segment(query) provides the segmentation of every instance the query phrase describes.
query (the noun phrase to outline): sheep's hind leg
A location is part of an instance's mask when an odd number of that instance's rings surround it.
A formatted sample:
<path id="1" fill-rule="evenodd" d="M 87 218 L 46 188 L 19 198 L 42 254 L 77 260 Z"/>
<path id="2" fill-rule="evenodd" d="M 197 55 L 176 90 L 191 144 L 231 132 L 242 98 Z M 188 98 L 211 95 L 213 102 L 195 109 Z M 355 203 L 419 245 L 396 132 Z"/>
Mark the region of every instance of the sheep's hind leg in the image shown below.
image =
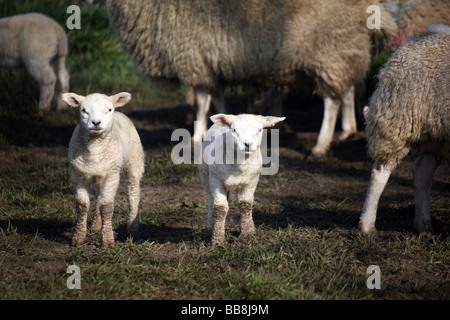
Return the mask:
<path id="1" fill-rule="evenodd" d="M 342 100 L 342 127 L 343 131 L 339 137 L 338 140 L 342 141 L 350 137 L 355 134 L 356 134 L 357 130 L 355 110 L 355 90 L 354 86 L 352 86 Z"/>
<path id="2" fill-rule="evenodd" d="M 376 161 L 372 169 L 370 182 L 362 212 L 359 225 L 362 233 L 368 236 L 374 236 L 376 233 L 375 225 L 377 210 L 378 205 L 380 197 L 387 183 L 391 173 L 391 169 L 385 165 L 379 165 Z"/>
<path id="3" fill-rule="evenodd" d="M 420 234 L 425 234 L 431 232 L 430 198 L 432 182 L 434 173 L 437 166 L 437 161 L 435 155 L 431 154 L 420 154 L 419 158 L 417 159 L 413 169 L 414 175 L 415 203 L 415 215 L 414 226 Z"/>
<path id="4" fill-rule="evenodd" d="M 210 107 L 211 100 L 211 96 L 208 92 L 200 90 L 195 90 L 195 100 L 197 108 L 196 125 L 195 124 L 194 129 L 193 144 L 201 144 L 203 139 L 203 135 L 207 132 L 207 117 Z"/>
<path id="5" fill-rule="evenodd" d="M 340 105 L 340 100 L 336 99 L 333 99 L 329 97 L 324 97 L 324 112 L 321 129 L 319 133 L 318 140 L 312 151 L 311 155 L 309 156 L 309 160 L 324 157 L 328 151 L 330 147 L 333 137 L 335 126 Z"/>

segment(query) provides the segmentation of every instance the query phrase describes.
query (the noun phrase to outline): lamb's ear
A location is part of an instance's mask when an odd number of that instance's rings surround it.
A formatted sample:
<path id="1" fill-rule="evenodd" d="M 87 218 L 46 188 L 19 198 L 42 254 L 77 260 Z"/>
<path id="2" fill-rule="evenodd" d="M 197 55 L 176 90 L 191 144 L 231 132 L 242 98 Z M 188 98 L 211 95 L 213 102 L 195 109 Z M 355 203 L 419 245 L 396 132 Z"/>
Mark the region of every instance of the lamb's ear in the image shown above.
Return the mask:
<path id="1" fill-rule="evenodd" d="M 83 96 L 78 95 L 74 93 L 62 93 L 61 96 L 62 100 L 66 102 L 69 105 L 73 107 L 79 107 L 85 99 L 85 97 Z"/>
<path id="2" fill-rule="evenodd" d="M 263 125 L 263 127 L 271 127 L 275 125 L 277 123 L 281 121 L 285 120 L 285 117 L 280 117 L 268 116 L 264 116 L 260 118 Z"/>
<path id="3" fill-rule="evenodd" d="M 211 121 L 221 126 L 227 126 L 229 127 L 236 117 L 235 115 L 227 114 L 218 114 L 210 117 Z"/>
<path id="4" fill-rule="evenodd" d="M 111 101 L 113 104 L 114 108 L 121 107 L 123 106 L 131 100 L 131 94 L 127 92 L 121 92 L 115 95 L 111 96 L 110 97 Z"/>

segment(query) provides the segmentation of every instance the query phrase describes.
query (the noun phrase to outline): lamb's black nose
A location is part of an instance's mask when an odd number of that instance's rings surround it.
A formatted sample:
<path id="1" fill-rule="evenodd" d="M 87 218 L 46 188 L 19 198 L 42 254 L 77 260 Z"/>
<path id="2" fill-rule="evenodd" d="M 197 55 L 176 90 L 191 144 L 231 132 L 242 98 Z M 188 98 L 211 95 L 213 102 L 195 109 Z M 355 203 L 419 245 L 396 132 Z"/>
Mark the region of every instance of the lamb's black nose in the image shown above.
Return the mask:
<path id="1" fill-rule="evenodd" d="M 102 122 L 100 121 L 96 121 L 98 122 L 92 121 L 92 124 L 96 126 L 97 126 Z"/>

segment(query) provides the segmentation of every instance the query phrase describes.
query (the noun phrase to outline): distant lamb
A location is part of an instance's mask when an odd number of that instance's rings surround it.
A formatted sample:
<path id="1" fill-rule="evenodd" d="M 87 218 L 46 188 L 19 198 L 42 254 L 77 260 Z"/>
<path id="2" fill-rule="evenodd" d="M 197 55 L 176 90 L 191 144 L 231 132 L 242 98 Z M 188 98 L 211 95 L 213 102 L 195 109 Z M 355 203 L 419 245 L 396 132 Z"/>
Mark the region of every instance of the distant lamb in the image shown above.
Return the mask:
<path id="1" fill-rule="evenodd" d="M 11 68 L 16 68 L 25 67 L 34 79 L 36 79 L 40 87 L 39 110 L 38 115 L 42 116 L 50 110 L 51 103 L 54 93 L 55 85 L 58 79 L 59 86 L 61 92 L 68 92 L 69 88 L 69 75 L 66 69 L 65 62 L 68 50 L 66 33 L 58 23 L 52 19 L 44 15 L 37 13 L 30 13 L 0 19 L 0 67 Z M 58 101 L 57 112 L 64 109 L 68 106 L 58 97 Z"/>
<path id="2" fill-rule="evenodd" d="M 240 224 L 241 236 L 245 237 L 255 234 L 255 227 L 252 216 L 252 209 L 255 190 L 257 186 L 262 168 L 262 157 L 260 146 L 263 132 L 263 128 L 273 126 L 286 118 L 245 114 L 240 115 L 218 114 L 210 118 L 214 124 L 207 132 L 202 147 L 203 153 L 202 162 L 199 166 L 200 178 L 207 195 L 208 214 L 206 229 L 212 232 L 212 244 L 222 243 L 225 239 L 225 222 L 228 211 L 228 205 L 227 192 L 232 191 L 237 191 L 241 219 Z"/>
<path id="3" fill-rule="evenodd" d="M 325 112 L 317 144 L 312 151 L 315 156 L 324 156 L 331 145 L 336 121 L 341 104 L 344 100 L 353 101 L 354 84 L 364 79 L 370 64 L 370 54 L 373 44 L 382 42 L 395 34 L 397 28 L 394 20 L 376 0 L 353 0 L 331 1 L 303 0 L 264 0 L 260 1 L 238 0 L 185 0 L 148 1 L 132 0 L 107 0 L 107 7 L 111 25 L 123 48 L 154 85 L 167 88 L 176 88 L 182 84 L 196 91 L 199 105 L 197 115 L 198 127 L 194 134 L 194 142 L 200 142 L 207 127 L 207 115 L 211 100 L 219 101 L 219 112 L 223 112 L 223 88 L 230 85 L 241 85 L 263 89 L 273 89 L 295 86 L 299 79 L 311 78 L 316 86 L 316 91 L 325 100 Z M 344 137 L 356 131 L 354 103 L 344 103 L 343 115 L 345 120 Z M 369 6 L 379 4 L 382 29 L 368 29 L 367 24 Z"/>
<path id="4" fill-rule="evenodd" d="M 129 216 L 127 226 L 128 232 L 133 233 L 137 231 L 139 226 L 138 206 L 140 199 L 140 181 L 144 171 L 144 153 L 139 136 L 131 120 L 123 114 L 114 110 L 126 104 L 132 98 L 129 93 L 123 92 L 109 97 L 105 95 L 96 93 L 85 97 L 72 93 L 66 93 L 61 96 L 71 107 L 80 107 L 80 123 L 75 129 L 69 145 L 68 157 L 70 165 L 72 181 L 76 192 L 77 225 L 73 240 L 73 246 L 79 246 L 85 242 L 87 226 L 87 219 L 90 203 L 90 189 L 94 187 L 96 204 L 93 222 L 91 228 L 95 231 L 102 230 L 102 241 L 105 246 L 114 245 L 114 236 L 112 228 L 112 220 L 115 196 L 119 185 L 121 172 L 126 174 L 126 184 L 129 207 Z"/>
<path id="5" fill-rule="evenodd" d="M 450 27 L 442 25 L 435 25 L 428 28 L 428 32 L 416 36 L 406 42 L 394 53 L 380 72 L 378 86 L 371 99 L 369 107 L 366 111 L 366 132 L 368 143 L 368 153 L 375 161 L 372 171 L 370 183 L 360 220 L 360 228 L 364 234 L 375 234 L 375 224 L 378 202 L 391 173 L 411 149 L 415 149 L 419 155 L 414 167 L 415 209 L 415 218 L 414 225 L 420 234 L 431 231 L 430 196 L 432 180 L 435 170 L 441 159 L 450 159 L 450 40 Z"/>

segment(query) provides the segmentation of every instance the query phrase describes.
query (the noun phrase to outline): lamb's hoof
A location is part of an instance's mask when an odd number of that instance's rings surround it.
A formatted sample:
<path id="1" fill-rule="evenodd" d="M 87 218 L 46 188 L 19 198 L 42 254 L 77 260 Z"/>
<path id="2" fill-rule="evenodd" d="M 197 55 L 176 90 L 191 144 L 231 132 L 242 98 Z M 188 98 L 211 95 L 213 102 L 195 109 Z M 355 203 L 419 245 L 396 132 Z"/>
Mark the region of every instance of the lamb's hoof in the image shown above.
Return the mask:
<path id="1" fill-rule="evenodd" d="M 256 232 L 254 229 L 253 231 L 245 232 L 241 232 L 240 236 L 239 237 L 244 239 L 248 239 L 253 237 L 256 236 Z"/>
<path id="2" fill-rule="evenodd" d="M 114 247 L 115 245 L 115 244 L 114 240 L 103 240 L 102 243 L 103 246 L 106 247 Z"/>
<path id="3" fill-rule="evenodd" d="M 85 238 L 80 236 L 75 236 L 72 239 L 72 243 L 70 244 L 74 247 L 78 247 L 82 246 L 85 242 Z"/>
<path id="4" fill-rule="evenodd" d="M 90 230 L 93 232 L 100 232 L 101 230 L 102 225 L 101 224 L 101 219 L 100 221 L 96 221 L 94 220 L 91 225 Z"/>

